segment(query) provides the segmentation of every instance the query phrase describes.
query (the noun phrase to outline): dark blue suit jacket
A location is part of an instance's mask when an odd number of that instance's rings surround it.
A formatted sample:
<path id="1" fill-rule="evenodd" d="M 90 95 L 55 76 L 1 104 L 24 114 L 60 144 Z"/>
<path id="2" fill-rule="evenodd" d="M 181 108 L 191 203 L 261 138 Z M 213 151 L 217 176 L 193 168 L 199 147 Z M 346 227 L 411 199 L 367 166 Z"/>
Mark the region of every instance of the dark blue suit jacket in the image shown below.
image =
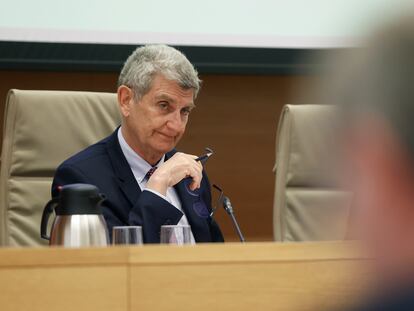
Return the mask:
<path id="1" fill-rule="evenodd" d="M 178 223 L 183 214 L 175 207 L 160 197 L 148 191 L 141 191 L 139 186 L 120 147 L 116 131 L 108 137 L 78 153 L 62 163 L 56 170 L 52 186 L 52 197 L 58 196 L 58 186 L 75 183 L 86 183 L 95 185 L 106 197 L 103 206 L 103 212 L 110 233 L 113 226 L 126 225 L 143 225 L 144 243 L 160 243 L 160 226 L 165 225 L 173 225 Z M 191 226 L 196 242 L 223 242 L 223 236 L 214 219 L 200 217 L 193 208 L 193 204 L 198 200 L 202 200 L 209 211 L 211 210 L 211 191 L 207 176 L 204 171 L 200 189 L 197 191 L 198 197 L 190 194 L 187 190 L 188 179 L 180 182 L 175 187 L 185 213 Z M 167 161 L 176 151 L 166 153 Z"/>

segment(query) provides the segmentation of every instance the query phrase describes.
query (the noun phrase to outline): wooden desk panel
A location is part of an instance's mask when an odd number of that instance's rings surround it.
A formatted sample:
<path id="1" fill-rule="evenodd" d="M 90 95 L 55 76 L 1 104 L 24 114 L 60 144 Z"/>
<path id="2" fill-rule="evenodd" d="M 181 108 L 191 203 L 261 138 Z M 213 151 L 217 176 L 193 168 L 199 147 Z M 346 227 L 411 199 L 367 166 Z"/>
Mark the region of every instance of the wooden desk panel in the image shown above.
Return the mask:
<path id="1" fill-rule="evenodd" d="M 177 306 L 184 306 L 184 310 L 313 310 L 337 308 L 344 305 L 362 289 L 356 278 L 350 277 L 347 272 L 351 266 L 341 262 L 323 263 L 309 263 L 286 263 L 272 264 L 268 263 L 248 264 L 240 264 L 230 267 L 224 264 L 198 265 L 136 267 L 131 270 L 132 290 L 131 302 L 132 310 L 177 310 Z M 333 276 L 330 269 L 338 270 Z M 325 269 L 326 273 L 320 272 Z"/>
<path id="2" fill-rule="evenodd" d="M 0 249 L 0 307 L 1 311 L 16 310 L 145 310 L 268 310 L 319 310 L 335 308 L 355 299 L 362 293 L 369 277 L 361 268 L 367 260 L 356 249 L 354 245 L 346 243 L 309 243 L 293 244 L 251 243 L 253 244 L 201 245 L 194 247 L 154 246 L 134 247 L 115 247 L 91 249 Z"/>
<path id="3" fill-rule="evenodd" d="M 345 305 L 359 296 L 366 286 L 368 277 L 360 271 L 361 262 L 353 251 L 352 244 L 336 243 L 271 244 L 255 243 L 248 245 L 235 244 L 230 247 L 224 245 L 206 246 L 199 246 L 198 249 L 186 248 L 181 250 L 164 248 L 153 248 L 143 252 L 135 248 L 131 253 L 131 290 L 131 310 L 177 310 L 177 306 L 184 306 L 185 310 L 320 310 L 331 310 Z"/>
<path id="4" fill-rule="evenodd" d="M 80 311 L 105 310 L 122 311 L 127 310 L 128 299 L 127 294 L 127 267 L 118 266 L 100 267 L 90 266 L 48 267 L 12 268 L 0 269 L 0 310 L 7 310 L 36 311 L 55 310 Z"/>

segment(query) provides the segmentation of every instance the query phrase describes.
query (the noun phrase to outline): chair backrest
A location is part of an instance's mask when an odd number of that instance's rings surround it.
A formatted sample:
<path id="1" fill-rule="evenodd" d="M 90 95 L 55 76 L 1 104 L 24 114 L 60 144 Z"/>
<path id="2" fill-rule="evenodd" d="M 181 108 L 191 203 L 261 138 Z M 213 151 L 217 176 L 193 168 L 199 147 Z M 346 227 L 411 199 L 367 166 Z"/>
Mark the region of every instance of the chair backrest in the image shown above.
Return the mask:
<path id="1" fill-rule="evenodd" d="M 111 133 L 121 123 L 115 94 L 103 93 L 59 91 L 32 91 L 10 90 L 8 95 L 5 109 L 0 177 L 0 245 L 7 246 L 33 246 L 46 244 L 40 237 L 40 220 L 44 205 L 50 198 L 50 187 L 56 167 L 65 159 L 89 145 L 100 140 Z"/>
<path id="2" fill-rule="evenodd" d="M 274 206 L 274 238 L 278 241 L 338 240 L 344 239 L 347 232 L 348 216 L 352 195 L 335 187 L 336 181 L 334 160 L 338 151 L 334 122 L 335 107 L 324 105 L 288 105 L 283 108 L 279 123 L 276 144 L 276 163 L 274 169 L 276 176 Z"/>

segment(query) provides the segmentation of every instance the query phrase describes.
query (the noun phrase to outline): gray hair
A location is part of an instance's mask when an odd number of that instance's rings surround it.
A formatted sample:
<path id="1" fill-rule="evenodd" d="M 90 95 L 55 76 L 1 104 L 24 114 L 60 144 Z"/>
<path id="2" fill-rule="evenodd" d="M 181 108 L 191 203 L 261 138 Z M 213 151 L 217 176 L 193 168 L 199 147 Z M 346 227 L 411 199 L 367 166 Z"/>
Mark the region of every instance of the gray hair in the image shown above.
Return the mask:
<path id="1" fill-rule="evenodd" d="M 335 98 L 330 98 L 339 105 L 342 122 L 345 128 L 355 123 L 360 123 L 365 121 L 367 117 L 373 116 L 386 120 L 404 145 L 409 149 L 414 157 L 414 23 L 412 18 L 400 19 L 386 26 L 370 39 L 365 46 L 356 51 L 351 52 L 351 57 L 346 58 L 336 82 L 330 85 Z"/>
<path id="2" fill-rule="evenodd" d="M 150 90 L 155 75 L 160 74 L 166 78 L 177 82 L 182 89 L 194 89 L 194 98 L 196 98 L 200 88 L 201 81 L 198 77 L 198 73 L 189 61 L 184 54 L 172 47 L 165 45 L 147 45 L 136 49 L 127 59 L 120 73 L 118 81 L 118 87 L 124 85 L 133 89 L 136 101 L 140 99 Z"/>

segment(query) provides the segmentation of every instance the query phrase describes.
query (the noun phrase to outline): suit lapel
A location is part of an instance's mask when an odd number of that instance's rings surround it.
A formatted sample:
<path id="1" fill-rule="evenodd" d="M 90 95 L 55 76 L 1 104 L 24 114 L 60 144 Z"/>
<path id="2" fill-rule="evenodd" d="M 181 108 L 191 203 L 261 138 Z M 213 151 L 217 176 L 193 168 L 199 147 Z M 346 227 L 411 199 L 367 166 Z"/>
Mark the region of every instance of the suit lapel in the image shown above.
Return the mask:
<path id="1" fill-rule="evenodd" d="M 116 175 L 115 179 L 120 188 L 132 205 L 134 205 L 138 198 L 141 192 L 140 188 L 125 157 L 119 144 L 117 134 L 119 126 L 112 135 L 108 139 L 106 147 L 111 163 L 113 167 L 114 173 Z"/>
<path id="2" fill-rule="evenodd" d="M 197 215 L 193 207 L 195 202 L 199 200 L 199 197 L 192 196 L 187 189 L 188 185 L 191 181 L 187 178 L 176 184 L 175 188 L 180 199 L 183 210 L 189 222 L 196 241 L 199 242 L 210 242 L 211 238 L 209 228 L 206 219 L 203 218 Z"/>
<path id="3" fill-rule="evenodd" d="M 190 224 L 194 237 L 197 242 L 211 242 L 211 237 L 209 227 L 206 219 L 201 217 L 197 215 L 193 207 L 194 204 L 199 198 L 190 194 L 187 189 L 188 186 L 191 181 L 189 178 L 185 178 L 174 187 L 180 199 L 183 210 Z M 173 156 L 176 152 L 175 149 L 170 152 L 166 154 L 165 160 L 167 160 Z"/>

